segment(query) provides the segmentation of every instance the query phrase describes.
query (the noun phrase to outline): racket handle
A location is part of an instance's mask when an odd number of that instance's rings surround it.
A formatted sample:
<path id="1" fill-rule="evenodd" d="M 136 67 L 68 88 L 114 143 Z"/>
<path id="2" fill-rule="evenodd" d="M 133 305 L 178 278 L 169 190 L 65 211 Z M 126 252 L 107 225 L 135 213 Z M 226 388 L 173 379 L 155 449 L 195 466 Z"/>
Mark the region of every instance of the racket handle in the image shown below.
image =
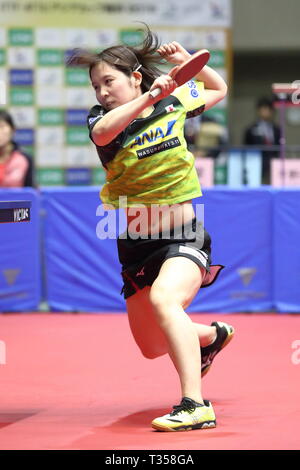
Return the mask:
<path id="1" fill-rule="evenodd" d="M 162 90 L 159 88 L 155 88 L 155 89 L 149 92 L 149 93 L 152 98 L 156 98 L 158 95 L 162 93 Z"/>

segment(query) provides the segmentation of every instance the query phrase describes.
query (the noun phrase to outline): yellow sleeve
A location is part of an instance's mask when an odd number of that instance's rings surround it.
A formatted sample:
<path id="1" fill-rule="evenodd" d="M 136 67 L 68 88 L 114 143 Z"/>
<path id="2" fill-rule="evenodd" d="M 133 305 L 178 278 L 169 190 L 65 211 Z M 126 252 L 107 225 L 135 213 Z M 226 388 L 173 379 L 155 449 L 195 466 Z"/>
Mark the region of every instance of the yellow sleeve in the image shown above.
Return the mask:
<path id="1" fill-rule="evenodd" d="M 175 89 L 172 95 L 177 97 L 185 109 L 187 113 L 187 118 L 196 116 L 200 114 L 204 111 L 205 107 L 204 92 L 204 83 L 194 79 Z"/>

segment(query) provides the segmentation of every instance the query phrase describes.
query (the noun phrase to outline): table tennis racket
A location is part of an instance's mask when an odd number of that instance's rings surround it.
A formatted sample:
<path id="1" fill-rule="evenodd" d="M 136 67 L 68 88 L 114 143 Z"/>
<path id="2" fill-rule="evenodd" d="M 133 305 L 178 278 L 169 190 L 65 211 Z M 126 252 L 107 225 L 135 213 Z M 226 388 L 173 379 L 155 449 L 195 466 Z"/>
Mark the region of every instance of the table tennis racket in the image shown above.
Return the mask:
<path id="1" fill-rule="evenodd" d="M 210 54 L 208 50 L 203 49 L 191 55 L 189 59 L 179 66 L 175 67 L 169 71 L 169 74 L 172 74 L 172 70 L 177 69 L 172 78 L 177 82 L 178 86 L 180 86 L 187 82 L 197 75 L 206 64 L 210 58 Z M 154 98 L 158 96 L 162 91 L 160 88 L 156 88 L 150 92 L 150 96 Z"/>

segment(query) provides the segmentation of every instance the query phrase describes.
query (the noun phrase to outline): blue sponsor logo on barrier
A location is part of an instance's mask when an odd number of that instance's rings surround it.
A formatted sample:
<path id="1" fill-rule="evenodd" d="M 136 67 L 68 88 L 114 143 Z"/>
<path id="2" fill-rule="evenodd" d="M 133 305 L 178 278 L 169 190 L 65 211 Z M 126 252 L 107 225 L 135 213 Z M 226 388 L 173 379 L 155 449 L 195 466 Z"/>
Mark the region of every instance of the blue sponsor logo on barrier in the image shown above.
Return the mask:
<path id="1" fill-rule="evenodd" d="M 79 126 L 86 125 L 87 121 L 88 110 L 82 109 L 70 109 L 66 111 L 66 123 L 69 125 L 77 125 Z"/>
<path id="2" fill-rule="evenodd" d="M 18 145 L 34 145 L 34 137 L 35 139 L 34 130 L 32 129 L 17 129 L 15 132 L 14 139 Z"/>
<path id="3" fill-rule="evenodd" d="M 92 173 L 90 169 L 88 168 L 70 168 L 66 170 L 65 176 L 65 180 L 67 185 L 90 185 L 91 183 L 92 177 Z"/>
<path id="4" fill-rule="evenodd" d="M 10 85 L 16 86 L 23 85 L 33 85 L 34 76 L 33 75 L 33 70 L 27 69 L 19 70 L 15 69 L 11 69 L 13 70 L 10 70 Z"/>

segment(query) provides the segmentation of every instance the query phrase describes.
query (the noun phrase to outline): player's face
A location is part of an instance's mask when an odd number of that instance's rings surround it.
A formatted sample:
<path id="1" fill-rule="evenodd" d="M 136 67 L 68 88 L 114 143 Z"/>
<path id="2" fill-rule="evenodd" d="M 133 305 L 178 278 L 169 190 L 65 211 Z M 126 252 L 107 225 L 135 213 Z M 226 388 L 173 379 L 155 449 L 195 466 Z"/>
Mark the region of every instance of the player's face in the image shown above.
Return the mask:
<path id="1" fill-rule="evenodd" d="M 0 120 L 0 148 L 6 146 L 9 142 L 10 144 L 13 134 L 13 130 L 7 122 L 5 121 Z"/>
<path id="2" fill-rule="evenodd" d="M 107 110 L 111 110 L 136 98 L 140 92 L 140 87 L 137 87 L 134 77 L 129 77 L 119 70 L 111 66 L 105 62 L 101 62 L 93 67 L 91 71 L 91 79 L 92 85 L 96 93 L 96 97 L 99 103 Z"/>

